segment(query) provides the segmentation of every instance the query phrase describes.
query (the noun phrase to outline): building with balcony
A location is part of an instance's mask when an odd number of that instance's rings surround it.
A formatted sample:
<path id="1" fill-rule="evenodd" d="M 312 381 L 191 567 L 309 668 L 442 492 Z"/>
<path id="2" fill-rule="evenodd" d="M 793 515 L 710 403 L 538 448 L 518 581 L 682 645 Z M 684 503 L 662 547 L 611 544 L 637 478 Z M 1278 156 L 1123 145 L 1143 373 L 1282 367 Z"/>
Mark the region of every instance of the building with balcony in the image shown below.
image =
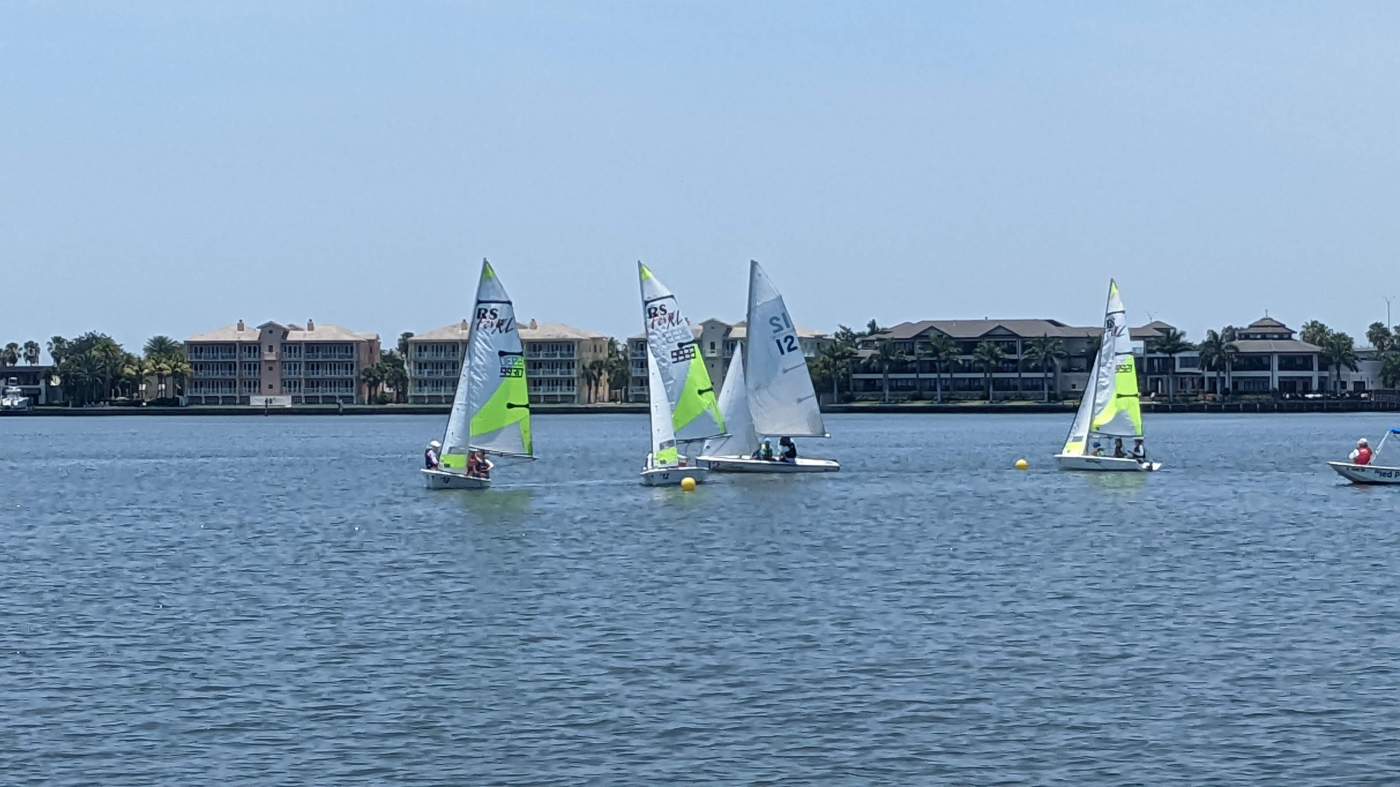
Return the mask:
<path id="1" fill-rule="evenodd" d="M 234 325 L 188 338 L 184 344 L 191 371 L 186 391 L 189 404 L 248 404 L 253 397 L 288 396 L 293 404 L 366 403 L 370 392 L 360 379 L 362 371 L 380 361 L 380 342 L 377 334 L 359 333 L 334 325 L 318 325 L 309 319 L 304 326 L 267 322 L 251 328 L 242 319 Z"/>
<path id="2" fill-rule="evenodd" d="M 533 319 L 519 328 L 526 359 L 526 372 L 531 403 L 587 404 L 606 400 L 608 387 L 606 374 L 594 380 L 590 368 L 595 361 L 607 361 L 609 338 L 601 334 L 560 324 L 539 323 Z M 451 404 L 458 382 L 470 332 L 469 321 L 462 321 L 414 336 L 408 340 L 409 402 L 421 404 Z"/>
<path id="3" fill-rule="evenodd" d="M 711 318 L 691 326 L 712 383 L 716 391 L 722 390 L 725 375 L 737 348 L 746 345 L 747 327 L 745 322 L 729 323 Z M 628 402 L 648 402 L 647 367 L 647 348 L 645 336 L 632 336 L 627 341 L 629 367 Z M 823 347 L 833 341 L 828 334 L 798 325 L 797 331 L 801 349 L 808 359 L 815 357 Z"/>
<path id="4" fill-rule="evenodd" d="M 1003 359 L 991 374 L 992 392 L 997 399 L 1038 399 L 1048 391 L 1051 398 L 1079 398 L 1089 383 L 1089 372 L 1100 343 L 1103 328 L 1071 326 L 1054 319 L 932 320 L 902 323 L 860 341 L 860 362 L 852 379 L 856 399 L 882 399 L 886 375 L 873 359 L 880 342 L 891 341 L 902 358 L 888 370 L 889 395 L 892 400 L 933 398 L 940 380 L 944 399 L 985 399 L 988 376 L 974 357 L 975 346 L 986 340 L 1002 349 Z M 1267 316 L 1237 331 L 1235 345 L 1238 351 L 1228 373 L 1203 368 L 1199 352 L 1194 349 L 1169 357 L 1154 350 L 1153 342 L 1173 326 L 1159 320 L 1130 329 L 1144 397 L 1165 397 L 1169 391 L 1184 397 L 1217 393 L 1217 377 L 1222 390 L 1238 395 L 1261 394 L 1297 395 L 1326 390 L 1328 375 L 1320 348 L 1295 339 L 1293 330 Z M 1044 372 L 1031 365 L 1026 352 L 1032 341 L 1042 336 L 1058 339 L 1065 353 L 1056 371 Z M 925 356 L 927 343 L 937 335 L 948 336 L 956 345 L 956 356 L 938 364 Z"/>
<path id="5" fill-rule="evenodd" d="M 31 404 L 37 406 L 63 404 L 63 389 L 57 384 L 58 376 L 57 368 L 51 364 L 50 365 L 0 366 L 0 389 L 12 386 L 19 388 L 22 395 L 28 398 Z"/>

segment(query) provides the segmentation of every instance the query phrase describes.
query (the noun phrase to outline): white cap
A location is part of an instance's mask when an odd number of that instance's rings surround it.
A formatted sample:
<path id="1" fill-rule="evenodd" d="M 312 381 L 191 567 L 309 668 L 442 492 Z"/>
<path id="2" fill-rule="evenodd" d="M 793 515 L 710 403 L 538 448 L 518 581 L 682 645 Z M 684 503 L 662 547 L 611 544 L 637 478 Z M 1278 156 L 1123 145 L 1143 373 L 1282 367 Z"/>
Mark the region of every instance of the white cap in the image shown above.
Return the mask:
<path id="1" fill-rule="evenodd" d="M 1368 443 L 1367 439 L 1363 437 L 1358 439 L 1357 444 L 1359 446 L 1363 445 L 1367 445 Z"/>
<path id="2" fill-rule="evenodd" d="M 434 448 L 441 448 L 441 444 L 438 440 L 434 440 L 429 443 L 429 447 Z"/>

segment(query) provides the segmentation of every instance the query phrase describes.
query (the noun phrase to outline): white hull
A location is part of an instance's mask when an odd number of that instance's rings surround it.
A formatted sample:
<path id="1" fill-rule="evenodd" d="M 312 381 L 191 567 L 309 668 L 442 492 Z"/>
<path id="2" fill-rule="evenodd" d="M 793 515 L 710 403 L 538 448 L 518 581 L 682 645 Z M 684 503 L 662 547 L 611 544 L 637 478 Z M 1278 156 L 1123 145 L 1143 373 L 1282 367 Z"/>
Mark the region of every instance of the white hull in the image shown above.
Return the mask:
<path id="1" fill-rule="evenodd" d="M 1400 467 L 1392 467 L 1369 465 L 1359 465 L 1351 463 L 1334 461 L 1326 463 L 1337 473 L 1355 484 L 1382 485 L 1400 484 Z"/>
<path id="2" fill-rule="evenodd" d="M 1163 464 L 1154 462 L 1142 463 L 1130 458 L 1103 457 L 1088 455 L 1080 455 L 1060 454 L 1055 457 L 1060 470 L 1114 472 L 1147 472 L 1159 470 Z"/>
<path id="3" fill-rule="evenodd" d="M 748 473 L 767 473 L 780 474 L 838 472 L 840 468 L 840 463 L 834 460 L 804 458 L 800 457 L 794 462 L 775 460 L 754 459 L 749 457 L 719 457 L 701 456 L 697 460 L 707 465 L 710 470 L 717 472 Z"/>
<path id="4" fill-rule="evenodd" d="M 698 484 L 704 482 L 708 472 L 707 468 L 695 466 L 688 466 L 684 467 L 664 467 L 644 469 L 641 473 L 641 484 L 648 486 L 678 486 L 684 478 L 691 478 Z"/>
<path id="5" fill-rule="evenodd" d="M 464 474 L 441 470 L 421 469 L 426 487 L 430 489 L 469 489 L 476 490 L 490 488 L 492 481 L 488 478 L 480 478 L 468 476 Z"/>

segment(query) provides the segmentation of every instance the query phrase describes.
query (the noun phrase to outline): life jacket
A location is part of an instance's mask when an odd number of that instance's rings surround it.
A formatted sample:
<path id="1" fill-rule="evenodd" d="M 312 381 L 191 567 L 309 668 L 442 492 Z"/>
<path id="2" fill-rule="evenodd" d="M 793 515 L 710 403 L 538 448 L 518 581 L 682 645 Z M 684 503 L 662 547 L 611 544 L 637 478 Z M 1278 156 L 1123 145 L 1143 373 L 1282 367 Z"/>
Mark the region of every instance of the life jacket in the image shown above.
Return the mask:
<path id="1" fill-rule="evenodd" d="M 1358 447 L 1355 464 L 1360 465 L 1368 465 L 1372 458 L 1372 450 L 1367 446 Z"/>
<path id="2" fill-rule="evenodd" d="M 438 458 L 433 449 L 430 448 L 425 451 L 424 458 L 426 469 L 437 469 L 439 462 Z"/>

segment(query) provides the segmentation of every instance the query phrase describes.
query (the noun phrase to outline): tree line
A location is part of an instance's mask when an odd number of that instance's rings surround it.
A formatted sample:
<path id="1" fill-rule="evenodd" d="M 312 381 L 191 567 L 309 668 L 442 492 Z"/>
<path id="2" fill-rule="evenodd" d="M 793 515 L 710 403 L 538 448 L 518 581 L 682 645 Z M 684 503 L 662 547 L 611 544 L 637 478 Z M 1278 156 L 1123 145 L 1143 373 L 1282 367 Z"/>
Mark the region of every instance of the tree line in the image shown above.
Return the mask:
<path id="1" fill-rule="evenodd" d="M 128 352 L 116 341 L 104 333 L 90 331 L 75 337 L 52 336 L 45 346 L 57 373 L 65 399 L 71 403 L 81 405 L 125 397 L 138 398 L 148 379 L 155 379 L 158 398 L 173 399 L 179 395 L 190 371 L 183 344 L 167 336 L 156 335 L 146 341 L 140 354 Z M 41 349 L 36 341 L 28 341 L 21 345 L 12 342 L 0 352 L 0 358 L 6 366 L 15 366 L 21 356 L 28 365 L 38 365 Z"/>

